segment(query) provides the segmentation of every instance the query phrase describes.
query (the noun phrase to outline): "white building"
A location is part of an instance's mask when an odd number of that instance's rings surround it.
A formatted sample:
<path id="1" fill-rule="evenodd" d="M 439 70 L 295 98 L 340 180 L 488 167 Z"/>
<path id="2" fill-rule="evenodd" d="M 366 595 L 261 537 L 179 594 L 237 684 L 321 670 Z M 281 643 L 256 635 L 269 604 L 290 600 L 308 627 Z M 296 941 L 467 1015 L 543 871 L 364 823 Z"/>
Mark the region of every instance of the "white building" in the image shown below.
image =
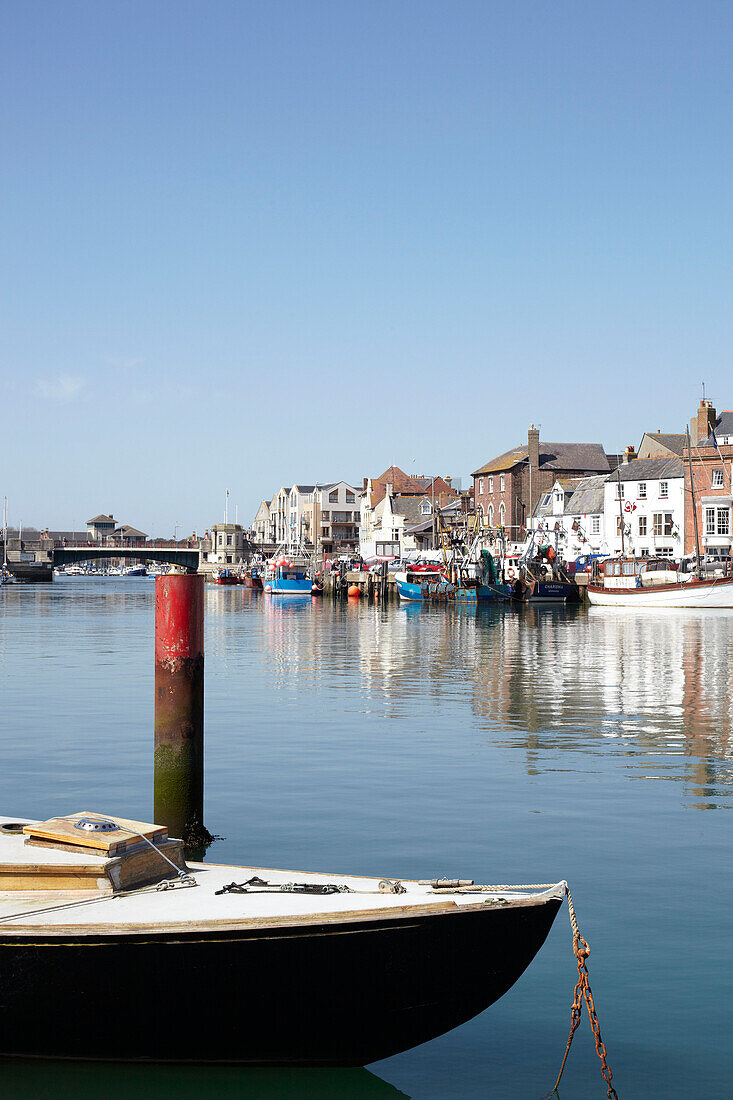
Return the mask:
<path id="1" fill-rule="evenodd" d="M 605 539 L 611 554 L 622 553 L 621 527 L 623 523 L 623 550 L 637 557 L 654 556 L 681 558 L 684 551 L 684 471 L 682 458 L 674 457 L 636 460 L 621 466 L 606 479 L 604 497 Z"/>
<path id="2" fill-rule="evenodd" d="M 237 564 L 242 562 L 244 558 L 245 538 L 244 528 L 239 524 L 222 523 L 212 525 L 211 530 L 212 549 L 208 556 L 208 561 L 226 564 Z"/>
<path id="3" fill-rule="evenodd" d="M 579 556 L 590 553 L 607 554 L 611 552 L 607 541 L 604 508 L 606 485 L 609 475 L 597 475 L 589 477 L 556 480 L 551 489 L 540 497 L 531 521 L 533 531 L 546 532 L 551 542 L 557 535 L 558 549 L 561 557 L 567 561 L 575 561 Z"/>

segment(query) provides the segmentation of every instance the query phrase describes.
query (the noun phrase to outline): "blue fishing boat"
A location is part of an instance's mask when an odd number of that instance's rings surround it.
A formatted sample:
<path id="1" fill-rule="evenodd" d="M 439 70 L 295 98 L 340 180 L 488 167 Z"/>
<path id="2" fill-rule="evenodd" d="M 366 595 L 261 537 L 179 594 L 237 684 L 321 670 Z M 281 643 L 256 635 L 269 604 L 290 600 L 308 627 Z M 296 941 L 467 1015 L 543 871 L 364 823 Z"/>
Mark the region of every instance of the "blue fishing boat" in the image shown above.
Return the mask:
<path id="1" fill-rule="evenodd" d="M 264 591 L 271 595 L 304 596 L 311 597 L 312 581 L 308 574 L 308 568 L 306 562 L 288 561 L 280 559 L 276 562 L 268 564 L 268 568 L 264 581 Z"/>
<path id="2" fill-rule="evenodd" d="M 400 600 L 418 602 L 430 601 L 437 602 L 452 599 L 455 593 L 455 586 L 448 581 L 439 568 L 427 570 L 409 570 L 395 573 L 395 582 Z"/>

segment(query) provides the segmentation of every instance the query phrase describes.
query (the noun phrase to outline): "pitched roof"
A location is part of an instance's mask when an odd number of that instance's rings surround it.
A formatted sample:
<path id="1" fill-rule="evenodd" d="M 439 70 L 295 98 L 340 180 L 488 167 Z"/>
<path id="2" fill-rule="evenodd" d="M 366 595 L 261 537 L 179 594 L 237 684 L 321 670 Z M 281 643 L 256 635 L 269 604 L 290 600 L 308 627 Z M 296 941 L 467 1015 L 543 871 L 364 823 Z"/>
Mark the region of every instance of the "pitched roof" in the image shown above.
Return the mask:
<path id="1" fill-rule="evenodd" d="M 644 432 L 645 437 L 655 442 L 665 449 L 672 452 L 678 456 L 682 456 L 686 443 L 686 434 L 682 433 L 674 433 Z"/>
<path id="2" fill-rule="evenodd" d="M 652 480 L 684 476 L 684 465 L 683 460 L 675 455 L 648 459 L 638 459 L 626 464 L 621 464 L 608 480 L 612 482 L 620 478 L 621 482 Z"/>
<path id="3" fill-rule="evenodd" d="M 114 532 L 124 537 L 140 537 L 147 538 L 146 534 L 129 525 L 122 525 Z"/>
<path id="4" fill-rule="evenodd" d="M 605 474 L 581 478 L 565 479 L 557 479 L 565 491 L 565 498 L 563 514 L 585 515 L 602 513 L 604 506 L 604 487 L 606 482 L 613 479 Z M 533 514 L 536 518 L 553 516 L 553 496 L 552 491 L 548 491 L 540 497 Z"/>
<path id="5" fill-rule="evenodd" d="M 87 521 L 86 520 L 87 524 L 94 524 L 100 522 L 115 523 L 117 522 L 112 515 L 107 515 L 101 514 Z"/>
<path id="6" fill-rule="evenodd" d="M 545 470 L 572 471 L 594 471 L 606 473 L 610 470 L 608 459 L 601 444 L 593 443 L 562 443 L 540 442 L 539 468 Z M 474 477 L 490 473 L 508 470 L 520 463 L 528 460 L 528 445 L 524 444 L 508 451 L 494 459 L 473 473 Z"/>
<path id="7" fill-rule="evenodd" d="M 566 512 L 579 515 L 597 514 L 602 512 L 604 507 L 604 494 L 605 484 L 609 479 L 608 475 L 597 475 L 580 479 L 566 507 Z"/>

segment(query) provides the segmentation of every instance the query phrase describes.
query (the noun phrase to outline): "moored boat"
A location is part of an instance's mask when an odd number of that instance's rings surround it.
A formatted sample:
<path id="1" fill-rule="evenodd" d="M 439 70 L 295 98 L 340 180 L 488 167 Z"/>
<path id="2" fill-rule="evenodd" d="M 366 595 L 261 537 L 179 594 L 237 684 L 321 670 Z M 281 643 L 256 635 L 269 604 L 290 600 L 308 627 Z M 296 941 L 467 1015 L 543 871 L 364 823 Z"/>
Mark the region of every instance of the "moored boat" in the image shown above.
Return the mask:
<path id="1" fill-rule="evenodd" d="M 313 582 L 309 574 L 309 567 L 305 558 L 295 557 L 288 559 L 282 557 L 268 563 L 263 585 L 264 591 L 271 595 L 310 596 Z"/>
<path id="2" fill-rule="evenodd" d="M 213 574 L 213 579 L 216 584 L 229 586 L 242 584 L 242 577 L 233 571 L 226 568 L 222 568 Z"/>
<path id="3" fill-rule="evenodd" d="M 683 573 L 666 558 L 636 558 L 628 556 L 612 558 L 594 563 L 592 575 L 587 587 L 588 597 L 591 604 L 605 606 L 676 608 L 733 608 L 733 576 L 728 568 L 723 575 L 706 578 L 689 573 Z"/>
<path id="4" fill-rule="evenodd" d="M 88 813 L 25 824 L 0 817 L 0 946 L 2 950 L 4 1002 L 9 1006 L 0 1035 L 0 1053 L 5 1055 L 140 1061 L 225 1062 L 252 1065 L 361 1066 L 425 1042 L 473 1017 L 500 998 L 519 978 L 544 942 L 567 890 L 564 881 L 546 889 L 487 887 L 453 881 L 419 882 L 183 862 L 181 842 L 169 839 L 164 827 Z"/>
<path id="5" fill-rule="evenodd" d="M 453 598 L 456 586 L 447 579 L 442 570 L 436 567 L 417 567 L 394 573 L 396 589 L 401 600 L 417 602 L 442 602 Z"/>

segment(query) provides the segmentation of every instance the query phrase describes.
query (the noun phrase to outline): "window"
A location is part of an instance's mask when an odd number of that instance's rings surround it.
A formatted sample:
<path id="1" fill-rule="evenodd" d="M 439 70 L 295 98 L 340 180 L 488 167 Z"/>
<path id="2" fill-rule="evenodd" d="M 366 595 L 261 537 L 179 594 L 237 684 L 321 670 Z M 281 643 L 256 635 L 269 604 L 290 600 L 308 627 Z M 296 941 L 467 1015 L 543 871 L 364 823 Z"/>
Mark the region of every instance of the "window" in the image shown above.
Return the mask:
<path id="1" fill-rule="evenodd" d="M 616 500 L 624 499 L 624 487 L 623 482 L 617 481 L 616 486 Z"/>
<path id="2" fill-rule="evenodd" d="M 338 490 L 334 490 L 329 493 L 329 503 L 338 503 Z"/>
<path id="3" fill-rule="evenodd" d="M 346 503 L 351 504 L 355 504 L 355 493 L 346 491 Z"/>
<path id="4" fill-rule="evenodd" d="M 330 519 L 330 511 L 322 511 L 321 515 L 321 519 L 324 521 L 329 521 Z"/>
<path id="5" fill-rule="evenodd" d="M 712 470 L 712 488 L 722 488 L 724 484 L 724 477 L 722 469 L 717 468 Z"/>
<path id="6" fill-rule="evenodd" d="M 673 547 L 661 547 L 655 552 L 661 557 L 666 557 L 671 558 L 673 555 Z"/>
<path id="7" fill-rule="evenodd" d="M 600 533 L 600 516 L 591 516 L 591 534 L 596 534 L 596 535 Z"/>
<path id="8" fill-rule="evenodd" d="M 620 516 L 616 516 L 616 535 L 619 536 L 622 534 L 623 519 Z"/>
<path id="9" fill-rule="evenodd" d="M 656 536 L 672 536 L 673 518 L 671 513 L 653 513 L 653 534 Z"/>
<path id="10" fill-rule="evenodd" d="M 422 500 L 420 510 L 422 515 L 430 515 L 432 510 L 430 501 L 426 500 Z"/>
<path id="11" fill-rule="evenodd" d="M 647 536 L 647 516 L 640 516 L 638 520 L 638 532 L 639 536 Z"/>
<path id="12" fill-rule="evenodd" d="M 484 481 L 483 477 L 478 479 L 478 489 L 479 495 L 483 495 L 484 489 Z"/>
<path id="13" fill-rule="evenodd" d="M 493 493 L 494 489 L 493 480 L 494 482 L 493 476 L 488 477 L 488 491 L 489 493 Z"/>
<path id="14" fill-rule="evenodd" d="M 729 535 L 730 531 L 730 513 L 728 508 L 717 508 L 717 533 L 720 535 Z"/>
<path id="15" fill-rule="evenodd" d="M 546 493 L 543 497 L 542 502 L 542 506 L 544 506 L 548 505 L 551 497 L 551 493 Z"/>
<path id="16" fill-rule="evenodd" d="M 645 547 L 641 549 L 640 553 L 640 557 L 644 558 L 649 556 L 649 549 Z"/>
<path id="17" fill-rule="evenodd" d="M 646 499 L 647 495 L 647 489 L 646 482 L 639 482 L 638 495 L 640 499 Z"/>
<path id="18" fill-rule="evenodd" d="M 505 489 L 505 475 L 501 473 L 500 478 L 500 490 L 502 493 Z"/>
<path id="19" fill-rule="evenodd" d="M 705 509 L 705 535 L 715 535 L 715 509 L 710 507 Z"/>
<path id="20" fill-rule="evenodd" d="M 668 481 L 660 481 L 659 486 L 659 494 L 660 498 L 668 498 Z"/>
<path id="21" fill-rule="evenodd" d="M 491 528 L 494 524 L 494 505 L 490 503 L 488 513 L 488 523 Z"/>
<path id="22" fill-rule="evenodd" d="M 224 537 L 222 533 L 220 531 L 219 536 L 219 544 L 220 546 L 223 545 Z"/>
<path id="23" fill-rule="evenodd" d="M 506 510 L 503 501 L 500 506 L 499 516 L 500 520 L 500 524 L 503 528 L 505 525 L 505 518 Z M 503 474 L 502 477 L 503 480 Z"/>
<path id="24" fill-rule="evenodd" d="M 232 546 L 232 535 L 227 535 L 227 546 Z"/>

